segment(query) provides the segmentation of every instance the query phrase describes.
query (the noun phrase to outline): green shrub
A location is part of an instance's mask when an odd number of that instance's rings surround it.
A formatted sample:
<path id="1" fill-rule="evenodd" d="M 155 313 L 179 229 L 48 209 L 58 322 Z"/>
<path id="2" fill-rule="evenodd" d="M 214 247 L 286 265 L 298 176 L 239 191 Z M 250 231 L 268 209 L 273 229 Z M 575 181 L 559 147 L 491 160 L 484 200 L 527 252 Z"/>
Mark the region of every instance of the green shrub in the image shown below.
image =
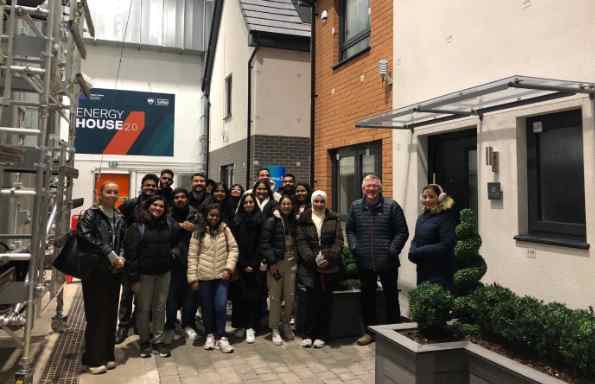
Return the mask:
<path id="1" fill-rule="evenodd" d="M 465 223 L 470 224 L 474 226 L 476 225 L 475 220 L 475 215 L 472 209 L 464 209 L 460 211 L 460 219 L 461 223 Z"/>
<path id="2" fill-rule="evenodd" d="M 487 271 L 487 266 L 484 259 L 479 253 L 482 242 L 481 238 L 477 232 L 474 212 L 468 208 L 460 211 L 460 221 L 455 230 L 458 241 L 455 246 L 455 259 L 457 270 L 454 276 L 454 293 L 459 296 L 468 294 L 475 289 L 480 286 L 480 281 Z"/>
<path id="3" fill-rule="evenodd" d="M 456 226 L 455 231 L 456 237 L 459 239 L 464 239 L 469 238 L 475 235 L 475 227 L 473 224 L 469 223 L 462 222 Z"/>
<path id="4" fill-rule="evenodd" d="M 448 291 L 440 285 L 426 282 L 420 285 L 409 293 L 411 314 L 413 320 L 418 323 L 418 327 L 421 333 L 427 334 L 440 333 L 445 330 L 447 321 L 451 318 L 451 309 L 453 305 L 453 297 Z"/>
<path id="5" fill-rule="evenodd" d="M 565 367 L 575 372 L 578 376 L 590 379 L 595 378 L 595 318 L 593 310 L 572 310 L 559 303 L 545 304 L 540 300 L 527 296 L 520 297 L 508 289 L 495 285 L 478 288 L 474 293 L 466 297 L 456 298 L 452 313 L 460 319 L 456 327 L 460 332 L 469 335 L 477 335 L 477 330 L 482 338 L 495 339 L 514 351 L 541 358 L 554 365 Z"/>
<path id="6" fill-rule="evenodd" d="M 358 272 L 357 263 L 354 257 L 347 246 L 344 246 L 341 250 L 341 256 L 343 261 L 344 269 L 344 279 L 358 279 Z"/>
<path id="7" fill-rule="evenodd" d="M 461 269 L 454 273 L 454 278 L 455 294 L 461 296 L 466 294 L 472 291 L 478 287 L 481 283 L 479 281 L 486 272 L 479 267 L 474 267 L 470 268 Z"/>

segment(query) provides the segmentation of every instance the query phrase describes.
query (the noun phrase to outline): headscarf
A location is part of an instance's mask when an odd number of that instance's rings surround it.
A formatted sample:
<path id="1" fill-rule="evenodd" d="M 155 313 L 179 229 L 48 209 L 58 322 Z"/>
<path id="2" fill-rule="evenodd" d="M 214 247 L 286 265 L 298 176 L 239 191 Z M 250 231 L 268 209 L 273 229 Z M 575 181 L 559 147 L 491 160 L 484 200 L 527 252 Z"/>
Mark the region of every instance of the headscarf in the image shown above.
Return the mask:
<path id="1" fill-rule="evenodd" d="M 313 192 L 311 196 L 311 201 L 312 207 L 314 202 L 314 201 L 317 197 L 321 197 L 326 203 L 327 201 L 327 193 L 321 190 L 317 190 Z"/>

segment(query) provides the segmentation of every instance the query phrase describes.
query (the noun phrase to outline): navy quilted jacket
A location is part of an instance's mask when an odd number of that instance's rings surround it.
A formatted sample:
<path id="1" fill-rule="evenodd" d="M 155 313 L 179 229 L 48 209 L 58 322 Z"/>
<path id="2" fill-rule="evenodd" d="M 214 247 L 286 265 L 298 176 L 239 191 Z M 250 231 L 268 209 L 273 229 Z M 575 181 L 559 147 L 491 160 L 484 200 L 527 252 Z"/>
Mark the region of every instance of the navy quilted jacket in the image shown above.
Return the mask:
<path id="1" fill-rule="evenodd" d="M 377 204 L 370 207 L 364 199 L 358 199 L 352 203 L 346 227 L 349 247 L 357 262 L 359 271 L 368 270 L 379 272 L 389 271 L 400 266 L 399 255 L 409 236 L 409 232 L 404 214 L 399 204 L 390 198 L 381 197 Z"/>

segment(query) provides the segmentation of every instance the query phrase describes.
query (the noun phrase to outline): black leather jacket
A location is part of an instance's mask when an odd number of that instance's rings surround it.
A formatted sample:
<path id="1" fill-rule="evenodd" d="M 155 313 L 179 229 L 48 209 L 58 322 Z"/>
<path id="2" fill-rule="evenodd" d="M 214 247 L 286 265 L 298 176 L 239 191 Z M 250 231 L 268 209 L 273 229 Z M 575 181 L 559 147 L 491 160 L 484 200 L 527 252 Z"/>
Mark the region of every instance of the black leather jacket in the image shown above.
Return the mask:
<path id="1" fill-rule="evenodd" d="M 79 219 L 76 232 L 80 250 L 95 257 L 89 258 L 89 262 L 99 263 L 104 266 L 110 267 L 109 255 L 112 251 L 121 256 L 123 255 L 123 242 L 125 231 L 125 223 L 122 215 L 116 209 L 113 227 L 110 222 L 113 218 L 108 218 L 104 212 L 98 207 L 93 207 L 84 211 Z"/>

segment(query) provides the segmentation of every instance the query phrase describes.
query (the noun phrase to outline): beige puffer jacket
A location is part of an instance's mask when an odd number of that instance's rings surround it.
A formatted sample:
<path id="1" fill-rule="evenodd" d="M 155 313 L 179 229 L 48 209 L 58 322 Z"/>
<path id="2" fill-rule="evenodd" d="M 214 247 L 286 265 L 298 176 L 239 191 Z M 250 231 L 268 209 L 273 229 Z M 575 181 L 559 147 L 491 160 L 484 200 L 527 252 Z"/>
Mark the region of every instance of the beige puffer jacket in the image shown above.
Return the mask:
<path id="1" fill-rule="evenodd" d="M 188 282 L 191 283 L 199 280 L 208 281 L 222 278 L 224 270 L 234 271 L 239 255 L 237 244 L 231 231 L 225 223 L 222 223 L 217 234 L 214 236 L 207 232 L 204 236 L 202 240 L 198 238 L 198 234 L 195 232 L 190 240 L 188 256 L 188 267 L 187 274 Z"/>

